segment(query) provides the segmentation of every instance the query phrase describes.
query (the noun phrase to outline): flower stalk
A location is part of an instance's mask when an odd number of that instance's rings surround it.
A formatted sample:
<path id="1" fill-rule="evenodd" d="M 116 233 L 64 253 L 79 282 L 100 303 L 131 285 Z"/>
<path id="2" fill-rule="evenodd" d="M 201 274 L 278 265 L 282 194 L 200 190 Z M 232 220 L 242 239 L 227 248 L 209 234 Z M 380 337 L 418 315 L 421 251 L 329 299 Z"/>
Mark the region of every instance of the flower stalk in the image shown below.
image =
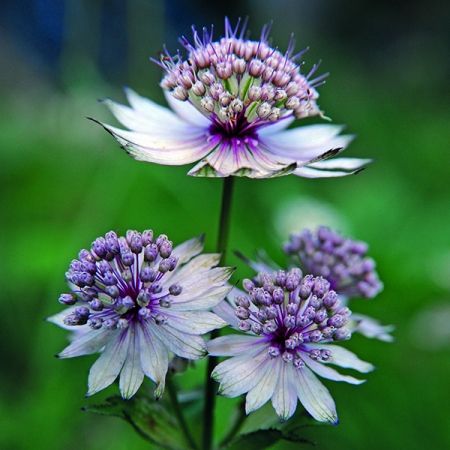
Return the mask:
<path id="1" fill-rule="evenodd" d="M 204 393 L 205 399 L 203 425 L 203 450 L 210 450 L 212 447 L 212 443 L 214 432 L 214 414 L 216 390 L 216 384 L 210 376 L 217 364 L 217 357 L 213 356 L 209 356 L 207 362 L 205 389 Z M 217 242 L 217 252 L 221 254 L 221 262 L 225 261 L 229 233 L 230 221 L 230 215 L 232 198 L 234 181 L 234 177 L 225 177 L 223 183 L 221 209 L 218 235 Z M 219 334 L 217 330 L 211 333 L 211 339 L 217 338 Z"/>

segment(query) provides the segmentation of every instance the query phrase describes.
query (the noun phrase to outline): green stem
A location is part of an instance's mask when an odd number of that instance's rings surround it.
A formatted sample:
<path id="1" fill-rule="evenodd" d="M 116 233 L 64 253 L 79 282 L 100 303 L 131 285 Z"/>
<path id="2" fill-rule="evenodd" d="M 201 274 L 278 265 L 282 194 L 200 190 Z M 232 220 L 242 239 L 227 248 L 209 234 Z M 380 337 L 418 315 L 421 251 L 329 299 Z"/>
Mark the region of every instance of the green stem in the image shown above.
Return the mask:
<path id="1" fill-rule="evenodd" d="M 214 414 L 216 390 L 215 382 L 211 379 L 211 374 L 217 363 L 217 357 L 209 356 L 207 362 L 206 378 L 204 395 L 205 401 L 203 423 L 203 450 L 211 450 L 213 441 L 214 432 Z M 226 177 L 223 184 L 221 209 L 217 245 L 217 252 L 221 254 L 221 264 L 225 261 L 226 252 L 229 232 L 231 203 L 234 177 Z M 219 336 L 219 330 L 214 330 L 211 334 L 211 340 Z"/>
<path id="2" fill-rule="evenodd" d="M 190 432 L 183 414 L 181 406 L 178 400 L 177 392 L 174 382 L 173 384 L 172 376 L 168 376 L 166 382 L 167 388 L 169 395 L 170 400 L 172 404 L 173 410 L 181 429 L 184 435 L 186 442 L 191 449 L 197 449 L 197 446 Z"/>
<path id="3" fill-rule="evenodd" d="M 245 405 L 245 401 L 243 401 L 239 406 L 238 416 L 237 417 L 232 427 L 225 437 L 223 439 L 220 444 L 220 447 L 226 447 L 233 439 L 239 431 L 241 428 L 243 424 L 246 419 Z"/>

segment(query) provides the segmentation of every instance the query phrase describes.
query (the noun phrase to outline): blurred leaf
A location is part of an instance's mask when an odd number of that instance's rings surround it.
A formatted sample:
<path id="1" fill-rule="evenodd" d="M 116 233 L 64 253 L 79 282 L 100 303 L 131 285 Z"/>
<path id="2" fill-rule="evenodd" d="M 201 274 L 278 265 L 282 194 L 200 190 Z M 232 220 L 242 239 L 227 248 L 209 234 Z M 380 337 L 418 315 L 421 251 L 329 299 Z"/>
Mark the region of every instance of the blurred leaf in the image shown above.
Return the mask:
<path id="1" fill-rule="evenodd" d="M 315 445 L 312 442 L 304 438 L 295 432 L 286 432 L 282 430 L 274 429 L 268 429 L 266 430 L 261 430 L 241 435 L 234 440 L 230 445 L 225 448 L 228 450 L 240 450 L 244 448 L 247 450 L 256 450 L 268 448 L 270 447 L 279 441 L 282 440 L 310 445 Z"/>
<path id="2" fill-rule="evenodd" d="M 165 404 L 143 396 L 136 396 L 129 400 L 125 400 L 118 396 L 108 398 L 103 404 L 85 406 L 82 410 L 97 414 L 118 417 L 123 419 L 132 425 L 136 432 L 148 441 L 156 445 L 160 448 L 175 450 L 182 450 L 187 448 L 183 436 L 173 415 L 168 409 Z"/>

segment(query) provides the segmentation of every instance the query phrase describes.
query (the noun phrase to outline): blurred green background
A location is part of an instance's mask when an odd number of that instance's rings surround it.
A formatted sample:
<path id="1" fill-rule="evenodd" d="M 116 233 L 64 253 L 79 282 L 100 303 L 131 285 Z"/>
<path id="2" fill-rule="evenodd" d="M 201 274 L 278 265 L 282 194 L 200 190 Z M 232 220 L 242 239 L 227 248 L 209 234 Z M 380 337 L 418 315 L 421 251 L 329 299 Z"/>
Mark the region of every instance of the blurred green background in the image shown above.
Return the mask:
<path id="1" fill-rule="evenodd" d="M 376 300 L 352 303 L 354 309 L 396 326 L 394 345 L 355 336 L 347 346 L 378 367 L 360 387 L 327 382 L 336 400 L 341 421 L 339 427 L 321 427 L 304 431 L 322 449 L 450 449 L 450 332 L 450 206 L 449 168 L 448 37 L 445 26 L 448 12 L 442 2 L 334 1 L 202 1 L 48 0 L 4 1 L 0 7 L 0 94 L 0 162 L 2 205 L 1 234 L 1 297 L 2 365 L 0 383 L 0 448 L 7 450 L 46 449 L 129 450 L 150 448 L 130 427 L 116 419 L 89 415 L 79 409 L 87 403 L 96 403 L 118 391 L 115 386 L 89 400 L 84 398 L 88 370 L 95 357 L 59 361 L 53 357 L 66 343 L 66 333 L 43 320 L 61 309 L 56 299 L 65 288 L 64 273 L 71 259 L 97 236 L 111 229 L 122 232 L 129 228 L 149 228 L 166 233 L 175 243 L 206 231 L 206 249 L 214 250 L 220 198 L 221 180 L 186 177 L 187 167 L 174 168 L 138 163 L 127 157 L 104 131 L 84 118 L 90 116 L 113 121 L 96 99 L 108 96 L 123 101 L 122 85 L 127 85 L 163 103 L 158 83 L 161 71 L 147 59 L 157 54 L 164 42 L 174 51 L 178 34 L 189 33 L 190 24 L 215 24 L 221 33 L 224 16 L 250 15 L 250 28 L 256 36 L 262 24 L 273 19 L 273 41 L 284 49 L 293 30 L 300 48 L 309 45 L 308 66 L 323 58 L 322 70 L 332 72 L 321 92 L 320 105 L 335 122 L 348 124 L 348 130 L 358 136 L 346 155 L 375 158 L 375 162 L 359 176 L 332 180 L 304 180 L 293 176 L 263 181 L 237 180 L 232 216 L 230 247 L 250 254 L 260 247 L 282 262 L 281 245 L 289 231 L 323 222 L 369 243 L 386 289 Z M 218 429 L 223 431 L 234 401 L 219 399 L 217 419 Z M 178 381 L 192 385 L 202 379 L 202 363 Z M 228 263 L 238 265 L 236 281 L 250 273 L 230 252 Z M 296 448 L 287 443 L 276 448 Z"/>

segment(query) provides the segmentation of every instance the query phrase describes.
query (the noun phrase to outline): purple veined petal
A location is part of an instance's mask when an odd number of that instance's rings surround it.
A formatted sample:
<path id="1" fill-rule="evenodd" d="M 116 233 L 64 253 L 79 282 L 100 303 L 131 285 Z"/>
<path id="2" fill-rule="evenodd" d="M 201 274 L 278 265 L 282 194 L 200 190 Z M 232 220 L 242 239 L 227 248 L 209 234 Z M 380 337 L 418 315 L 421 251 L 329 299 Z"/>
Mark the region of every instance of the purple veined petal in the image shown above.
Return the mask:
<path id="1" fill-rule="evenodd" d="M 332 159 L 308 164 L 308 166 L 316 169 L 335 170 L 344 170 L 353 171 L 361 168 L 372 162 L 372 159 L 350 158 L 334 158 Z"/>
<path id="2" fill-rule="evenodd" d="M 191 298 L 181 301 L 177 298 L 174 299 L 171 305 L 171 311 L 195 311 L 203 309 L 208 309 L 215 308 L 219 305 L 225 301 L 225 298 L 232 288 L 231 286 L 219 286 L 208 290 L 206 292 L 199 295 L 195 295 Z M 218 313 L 217 316 L 222 317 Z"/>
<path id="3" fill-rule="evenodd" d="M 227 298 L 223 301 L 213 308 L 213 312 L 227 322 L 232 328 L 238 329 L 239 324 L 239 320 L 236 316 L 235 311 L 235 307 L 234 303 L 231 303 L 230 297 L 230 293 Z"/>
<path id="4" fill-rule="evenodd" d="M 303 164 L 330 157 L 331 153 L 336 154 L 344 150 L 349 144 L 353 138 L 353 136 L 342 135 L 335 137 L 324 143 L 315 146 L 309 145 L 303 145 L 299 142 L 288 145 L 277 144 L 276 142 L 268 144 L 266 139 L 260 144 L 262 146 L 275 156 L 289 158 Z"/>
<path id="5" fill-rule="evenodd" d="M 173 138 L 171 139 L 148 141 L 148 144 L 154 145 L 154 147 L 146 147 L 136 144 L 133 140 L 138 140 L 142 141 L 147 135 L 140 134 L 138 137 L 136 133 L 119 129 L 103 123 L 97 122 L 105 128 L 119 143 L 127 152 L 137 160 L 169 165 L 182 165 L 194 162 L 202 158 L 211 151 L 210 146 L 199 136 L 188 139 L 182 142 Z M 172 147 L 170 143 L 172 140 Z"/>
<path id="6" fill-rule="evenodd" d="M 231 358 L 240 361 L 231 369 L 229 368 L 225 375 L 221 376 L 218 393 L 227 397 L 235 397 L 247 392 L 257 385 L 259 383 L 265 372 L 266 363 L 270 357 L 269 357 L 266 349 L 253 355 L 250 351 L 248 355 Z M 213 371 L 212 378 L 216 377 L 220 370 L 219 368 L 217 371 Z"/>
<path id="7" fill-rule="evenodd" d="M 181 357 L 188 359 L 193 359 L 193 360 L 202 358 L 206 353 L 206 345 L 203 339 L 199 336 L 181 332 L 169 325 L 154 325 L 152 330 L 171 352 Z"/>
<path id="8" fill-rule="evenodd" d="M 165 97 L 168 103 L 171 108 L 180 118 L 189 123 L 198 127 L 206 128 L 210 125 L 210 121 L 204 116 L 192 105 L 188 101 L 184 102 L 176 99 L 168 92 L 164 90 Z"/>
<path id="9" fill-rule="evenodd" d="M 90 330 L 79 334 L 75 334 L 74 338 L 70 344 L 58 354 L 58 358 L 69 358 L 86 355 L 99 352 L 111 338 L 114 339 L 114 335 L 118 332 L 105 329 L 99 330 Z"/>
<path id="10" fill-rule="evenodd" d="M 196 335 L 203 335 L 215 329 L 221 328 L 225 326 L 226 322 L 214 313 L 206 311 L 188 311 L 184 312 L 178 311 L 173 311 L 172 307 L 163 313 L 167 317 L 169 326 L 181 332 Z"/>
<path id="11" fill-rule="evenodd" d="M 361 334 L 366 337 L 371 338 L 377 339 L 386 342 L 392 342 L 395 340 L 391 334 L 394 330 L 396 328 L 392 325 L 383 325 L 377 320 L 368 316 L 360 314 L 354 313 L 352 315 L 352 320 L 351 324 L 353 324 L 352 331 L 357 332 Z"/>
<path id="12" fill-rule="evenodd" d="M 245 405 L 246 415 L 260 408 L 272 398 L 275 389 L 280 376 L 280 371 L 281 367 L 284 363 L 278 359 L 266 361 L 265 373 L 256 386 L 249 391 L 246 397 L 246 403 Z M 297 397 L 295 392 L 295 399 L 297 402 Z"/>
<path id="13" fill-rule="evenodd" d="M 295 386 L 295 378 L 297 374 L 296 370 L 292 364 L 287 364 L 278 358 L 279 362 L 277 362 L 281 365 L 277 384 L 272 395 L 272 404 L 278 416 L 283 420 L 288 420 L 295 412 L 297 404 L 297 394 Z"/>
<path id="14" fill-rule="evenodd" d="M 351 376 L 343 375 L 336 371 L 336 370 L 326 366 L 322 363 L 317 362 L 312 360 L 307 356 L 303 358 L 304 361 L 311 370 L 321 377 L 329 380 L 346 382 L 350 384 L 358 385 L 364 383 L 366 380 L 357 379 Z"/>
<path id="15" fill-rule="evenodd" d="M 355 174 L 359 172 L 359 170 L 347 172 L 343 171 L 331 171 L 314 169 L 306 166 L 298 168 L 292 173 L 295 175 L 306 178 L 327 178 L 342 177 Z"/>
<path id="16" fill-rule="evenodd" d="M 130 340 L 130 335 L 129 330 L 124 330 L 117 334 L 115 338 L 109 341 L 102 353 L 91 368 L 89 373 L 88 384 L 89 389 L 87 395 L 90 396 L 112 384 L 119 374 L 126 359 Z"/>
<path id="17" fill-rule="evenodd" d="M 184 242 L 173 249 L 172 254 L 174 257 L 178 258 L 178 264 L 184 264 L 202 252 L 204 247 L 204 239 L 203 235 L 198 237 L 197 237 Z"/>
<path id="18" fill-rule="evenodd" d="M 208 354 L 215 356 L 239 356 L 239 355 L 253 350 L 254 346 L 264 342 L 264 339 L 258 336 L 238 335 L 228 335 L 213 339 L 207 343 Z"/>
<path id="19" fill-rule="evenodd" d="M 334 424 L 338 424 L 338 419 L 334 401 L 328 390 L 318 379 L 308 367 L 303 367 L 297 370 L 297 375 L 295 385 L 298 397 L 303 406 L 314 419 L 323 422 L 328 422 Z"/>
<path id="20" fill-rule="evenodd" d="M 199 270 L 188 278 L 179 279 L 174 277 L 171 281 L 179 283 L 183 286 L 183 290 L 176 300 L 178 302 L 182 302 L 186 300 L 191 299 L 205 293 L 213 287 L 223 286 L 225 282 L 229 279 L 234 271 L 234 268 L 228 267 L 216 267 L 211 269 L 203 271 Z"/>
<path id="21" fill-rule="evenodd" d="M 275 123 L 271 123 L 266 126 L 261 126 L 258 130 L 258 134 L 262 136 L 270 136 L 285 130 L 287 128 L 295 121 L 295 117 L 292 115 L 284 117 L 276 122 Z"/>
<path id="22" fill-rule="evenodd" d="M 145 375 L 154 381 L 158 385 L 155 391 L 155 395 L 158 399 L 164 391 L 165 383 L 165 379 L 169 364 L 168 351 L 166 347 L 163 343 L 152 330 L 152 326 L 144 322 L 138 327 L 140 360 L 142 369 Z"/>
<path id="23" fill-rule="evenodd" d="M 119 386 L 121 394 L 124 399 L 129 399 L 137 392 L 143 381 L 144 377 L 144 373 L 141 367 L 139 344 L 139 333 L 135 326 L 131 326 L 128 332 L 130 334 L 129 343 L 126 360 L 120 373 L 120 379 Z"/>
<path id="24" fill-rule="evenodd" d="M 300 148 L 307 148 L 325 145 L 338 135 L 342 131 L 344 127 L 340 125 L 322 124 L 318 124 L 316 125 L 301 126 L 289 130 L 281 131 L 275 134 L 270 133 L 270 136 L 264 136 L 264 142 L 275 147 L 290 148 L 296 148 L 300 145 Z"/>
<path id="25" fill-rule="evenodd" d="M 308 348 L 315 348 L 319 349 L 328 350 L 331 352 L 331 358 L 327 363 L 333 364 L 343 368 L 347 368 L 356 370 L 362 373 L 367 373 L 374 370 L 374 366 L 367 362 L 360 359 L 352 352 L 343 347 L 337 345 L 319 344 L 308 344 Z"/>

